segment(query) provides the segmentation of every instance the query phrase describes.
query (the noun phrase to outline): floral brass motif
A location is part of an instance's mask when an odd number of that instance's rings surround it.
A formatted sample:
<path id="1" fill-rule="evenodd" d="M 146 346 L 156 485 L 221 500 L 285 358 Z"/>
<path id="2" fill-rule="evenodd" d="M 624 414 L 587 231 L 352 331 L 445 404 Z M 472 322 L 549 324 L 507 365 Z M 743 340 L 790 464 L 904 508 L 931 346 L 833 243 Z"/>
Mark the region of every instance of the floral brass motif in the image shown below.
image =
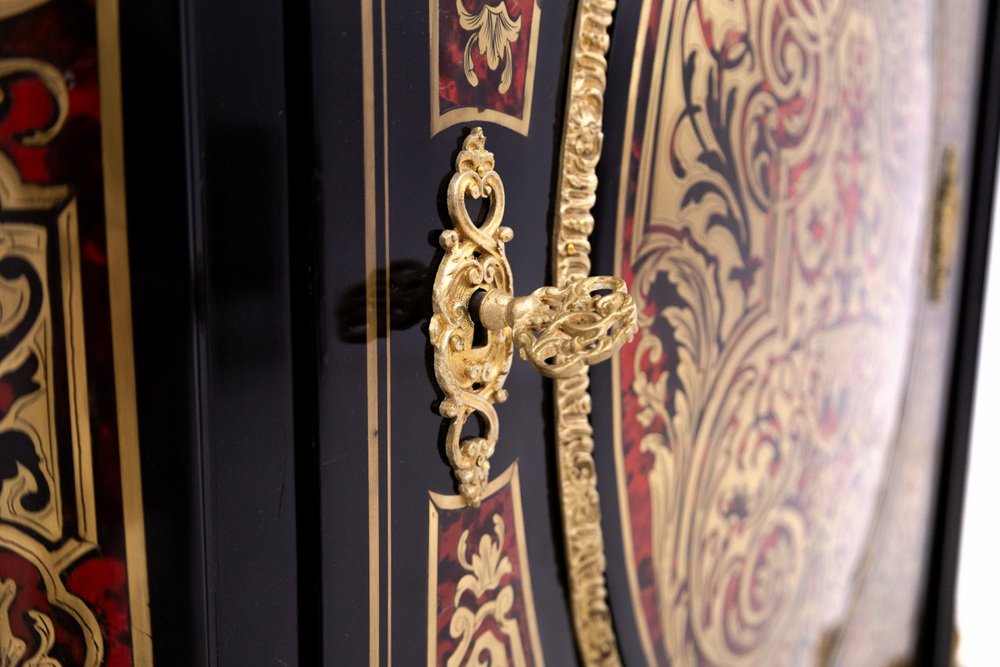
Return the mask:
<path id="1" fill-rule="evenodd" d="M 468 667 L 488 665 L 514 667 L 545 667 L 534 604 L 518 474 L 518 463 L 514 462 L 509 468 L 495 477 L 484 490 L 479 508 L 470 510 L 463 496 L 429 493 L 427 633 L 427 667 Z"/>
<path id="2" fill-rule="evenodd" d="M 613 374 L 615 442 L 625 566 L 640 640 L 649 665 L 814 665 L 826 650 L 837 665 L 889 664 L 891 656 L 872 657 L 868 650 L 907 644 L 911 606 L 893 595 L 891 631 L 869 616 L 862 655 L 849 655 L 842 642 L 857 629 L 869 546 L 880 531 L 896 541 L 901 529 L 877 518 L 884 509 L 919 524 L 918 504 L 905 511 L 887 499 L 898 473 L 910 488 L 924 489 L 921 468 L 898 465 L 898 453 L 913 451 L 902 415 L 934 400 L 909 387 L 922 307 L 919 286 L 934 137 L 934 14 L 929 5 L 908 5 L 905 47 L 897 42 L 902 4 L 885 13 L 867 3 L 749 3 L 736 6 L 689 1 L 651 9 L 632 70 L 632 99 L 646 100 L 628 111 L 621 154 L 616 260 L 639 305 L 641 331 Z M 877 589 L 908 580 L 905 549 Z"/>
<path id="3" fill-rule="evenodd" d="M 543 374 L 550 377 L 576 376 L 587 366 L 607 359 L 638 331 L 635 303 L 620 279 L 600 276 L 577 280 L 557 287 L 543 286 L 526 297 L 514 298 L 510 266 L 505 258 L 504 243 L 512 239 L 514 231 L 501 225 L 505 202 L 503 185 L 496 171 L 493 154 L 485 150 L 485 138 L 480 127 L 469 134 L 456 160 L 456 172 L 448 187 L 448 209 L 455 228 L 441 233 L 440 243 L 446 252 L 437 273 L 433 291 L 433 315 L 428 329 L 435 352 L 434 371 L 445 397 L 440 406 L 441 415 L 451 419 L 445 447 L 462 494 L 470 506 L 478 506 L 489 475 L 489 460 L 498 439 L 498 420 L 493 404 L 507 400 L 503 385 L 510 368 L 514 345 Z M 466 207 L 466 198 L 490 200 L 484 223 L 474 225 Z M 463 427 L 474 412 L 483 423 L 483 435 L 462 439 Z M 470 303 L 481 294 L 478 319 L 486 339 L 477 345 Z"/>
<path id="4" fill-rule="evenodd" d="M 474 87 L 478 86 L 479 79 L 475 72 L 475 65 L 473 61 L 473 49 L 478 44 L 480 55 L 486 55 L 489 71 L 496 71 L 502 60 L 505 64 L 501 76 L 498 92 L 504 95 L 510 87 L 513 79 L 512 72 L 512 53 L 511 44 L 518 39 L 521 28 L 521 17 L 512 19 L 504 2 L 494 6 L 484 3 L 477 13 L 473 13 L 466 10 L 461 0 L 455 0 L 461 27 L 467 31 L 473 31 L 467 42 L 464 52 L 463 67 L 468 82 Z"/>
<path id="5" fill-rule="evenodd" d="M 489 664 L 503 664 L 507 654 L 507 645 L 492 633 L 482 634 L 473 642 L 477 632 L 486 622 L 492 621 L 510 645 L 512 667 L 525 667 L 527 660 L 517 619 L 511 616 L 515 598 L 513 586 L 508 583 L 500 589 L 496 598 L 477 606 L 462 605 L 463 596 L 469 591 L 477 602 L 484 593 L 499 588 L 502 577 L 512 571 L 511 560 L 502 552 L 505 530 L 503 519 L 498 513 L 492 517 L 496 541 L 489 535 L 481 535 L 477 551 L 469 560 L 466 553 L 469 530 L 464 531 L 459 540 L 457 558 L 462 568 L 468 572 L 457 583 L 454 599 L 455 612 L 450 623 L 449 632 L 452 637 L 460 640 L 455 652 L 447 659 L 447 667 L 459 667 L 465 664 L 484 664 L 479 661 L 484 654 L 489 656 Z"/>

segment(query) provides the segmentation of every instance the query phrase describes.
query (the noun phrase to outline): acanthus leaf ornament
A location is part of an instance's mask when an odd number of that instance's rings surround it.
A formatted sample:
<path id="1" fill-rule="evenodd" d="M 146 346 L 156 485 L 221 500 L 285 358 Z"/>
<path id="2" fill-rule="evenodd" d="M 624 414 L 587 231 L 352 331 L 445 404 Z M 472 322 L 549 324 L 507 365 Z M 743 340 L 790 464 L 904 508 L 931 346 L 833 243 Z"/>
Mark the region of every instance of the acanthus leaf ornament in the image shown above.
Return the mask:
<path id="1" fill-rule="evenodd" d="M 637 331 L 635 303 L 620 279 L 600 276 L 577 280 L 558 287 L 541 287 L 526 297 L 514 298 L 511 270 L 505 254 L 505 243 L 513 238 L 513 230 L 501 225 L 505 204 L 504 186 L 496 170 L 493 154 L 486 150 L 482 129 L 477 127 L 467 136 L 456 159 L 456 171 L 448 186 L 447 205 L 455 229 L 443 231 L 439 240 L 445 254 L 438 269 L 433 289 L 433 315 L 428 329 L 435 351 L 434 366 L 436 379 L 445 396 L 438 411 L 451 421 L 446 438 L 446 452 L 466 503 L 477 507 L 489 478 L 489 459 L 495 449 L 499 433 L 498 417 L 493 405 L 508 398 L 503 386 L 510 369 L 514 347 L 543 374 L 552 377 L 574 376 L 591 364 L 606 360 Z M 482 224 L 477 226 L 470 218 L 465 199 L 489 199 L 489 207 Z M 471 416 L 477 416 L 482 424 L 482 435 L 462 438 L 462 431 Z M 478 305 L 478 324 L 486 334 L 478 341 L 475 336 L 477 324 L 471 311 Z"/>

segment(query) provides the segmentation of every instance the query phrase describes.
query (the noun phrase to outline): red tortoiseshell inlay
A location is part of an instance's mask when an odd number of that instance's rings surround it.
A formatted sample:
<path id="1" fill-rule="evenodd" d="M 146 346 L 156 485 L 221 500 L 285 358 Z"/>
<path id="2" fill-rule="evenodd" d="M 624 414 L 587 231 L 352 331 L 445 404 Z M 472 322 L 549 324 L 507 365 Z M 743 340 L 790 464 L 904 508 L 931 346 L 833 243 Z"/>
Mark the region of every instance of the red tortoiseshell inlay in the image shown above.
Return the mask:
<path id="1" fill-rule="evenodd" d="M 517 463 L 487 486 L 485 496 L 478 508 L 467 508 L 461 496 L 447 496 L 430 493 L 429 518 L 428 665 L 464 665 L 473 656 L 490 656 L 484 663 L 534 666 L 543 664 L 532 597 L 521 506 Z"/>
<path id="2" fill-rule="evenodd" d="M 509 127 L 523 134 L 528 134 L 534 74 L 534 64 L 541 10 L 534 0 L 503 0 L 498 3 L 485 0 L 431 0 L 432 60 L 432 134 L 460 122 L 492 122 Z"/>
<path id="3" fill-rule="evenodd" d="M 137 661 L 130 596 L 123 486 L 111 304 L 105 185 L 108 157 L 102 150 L 101 92 L 99 88 L 98 7 L 88 0 L 54 0 L 19 11 L 0 12 L 0 83 L 4 100 L 0 112 L 0 324 L 4 334 L 0 343 L 0 649 L 3 664 L 103 665 L 125 667 Z M 145 585 L 144 567 L 132 571 Z"/>

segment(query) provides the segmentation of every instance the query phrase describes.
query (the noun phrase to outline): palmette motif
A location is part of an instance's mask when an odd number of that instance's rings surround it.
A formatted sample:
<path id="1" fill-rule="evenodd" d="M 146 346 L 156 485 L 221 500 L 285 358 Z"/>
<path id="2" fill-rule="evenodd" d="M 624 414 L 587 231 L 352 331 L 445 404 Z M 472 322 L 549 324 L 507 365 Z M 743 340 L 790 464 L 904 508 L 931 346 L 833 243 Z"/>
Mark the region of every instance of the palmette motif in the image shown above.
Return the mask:
<path id="1" fill-rule="evenodd" d="M 481 536 L 477 552 L 469 559 L 466 553 L 469 530 L 464 531 L 459 540 L 457 556 L 459 563 L 468 573 L 459 580 L 456 586 L 454 600 L 455 611 L 448 626 L 452 638 L 459 640 L 454 653 L 448 657 L 447 667 L 459 667 L 472 664 L 483 664 L 483 657 L 487 656 L 487 664 L 505 665 L 509 651 L 511 667 L 526 667 L 527 660 L 517 619 L 511 616 L 515 595 L 513 586 L 509 583 L 501 587 L 501 579 L 512 572 L 511 560 L 503 554 L 505 527 L 501 515 L 493 514 L 492 521 L 496 538 L 486 534 Z M 488 620 L 493 621 L 503 636 L 503 641 L 493 633 L 477 633 Z M 486 593 L 499 589 L 495 598 L 479 604 L 479 600 Z M 472 595 L 471 604 L 462 604 L 466 594 Z"/>
<path id="2" fill-rule="evenodd" d="M 487 665 L 517 667 L 544 666 L 533 599 L 522 512 L 517 462 L 491 481 L 484 491 L 478 508 L 469 508 L 465 497 L 431 493 L 429 506 L 428 637 L 426 664 L 430 667 L 467 667 Z"/>
<path id="3" fill-rule="evenodd" d="M 636 111 L 626 138 L 619 228 L 621 269 L 639 306 L 639 336 L 625 349 L 615 378 L 621 389 L 619 484 L 632 595 L 649 664 L 696 665 L 811 665 L 824 632 L 840 623 L 900 411 L 924 244 L 930 117 L 929 5 L 921 2 L 838 2 L 662 3 L 649 1 L 649 33 L 640 37 L 634 81 L 644 82 L 649 108 Z"/>

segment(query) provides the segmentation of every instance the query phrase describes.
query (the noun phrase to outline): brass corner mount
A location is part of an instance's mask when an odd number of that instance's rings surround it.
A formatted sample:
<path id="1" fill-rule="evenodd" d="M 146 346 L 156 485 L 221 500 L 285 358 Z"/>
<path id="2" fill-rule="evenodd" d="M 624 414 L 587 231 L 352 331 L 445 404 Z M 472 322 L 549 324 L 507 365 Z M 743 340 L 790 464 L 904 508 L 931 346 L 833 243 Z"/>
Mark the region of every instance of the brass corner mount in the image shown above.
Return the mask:
<path id="1" fill-rule="evenodd" d="M 440 243 L 445 252 L 433 285 L 433 314 L 429 329 L 437 381 L 445 395 L 439 409 L 442 416 L 450 420 L 445 449 L 467 505 L 478 506 L 489 477 L 490 462 L 500 431 L 495 405 L 508 399 L 503 386 L 510 369 L 514 348 L 544 376 L 559 378 L 580 374 L 587 366 L 609 358 L 637 332 L 636 306 L 622 279 L 603 276 L 589 277 L 560 287 L 544 286 L 523 297 L 514 297 L 512 272 L 505 253 L 505 243 L 513 238 L 513 229 L 501 225 L 505 206 L 504 186 L 496 170 L 493 154 L 486 150 L 483 129 L 475 127 L 466 138 L 456 160 L 456 169 L 447 189 L 447 206 L 454 228 L 441 233 Z M 468 198 L 489 200 L 485 221 L 476 226 L 465 205 Z M 478 415 L 482 424 L 482 435 L 462 438 L 463 427 L 472 415 Z M 478 302 L 478 318 L 474 317 L 473 299 Z"/>

